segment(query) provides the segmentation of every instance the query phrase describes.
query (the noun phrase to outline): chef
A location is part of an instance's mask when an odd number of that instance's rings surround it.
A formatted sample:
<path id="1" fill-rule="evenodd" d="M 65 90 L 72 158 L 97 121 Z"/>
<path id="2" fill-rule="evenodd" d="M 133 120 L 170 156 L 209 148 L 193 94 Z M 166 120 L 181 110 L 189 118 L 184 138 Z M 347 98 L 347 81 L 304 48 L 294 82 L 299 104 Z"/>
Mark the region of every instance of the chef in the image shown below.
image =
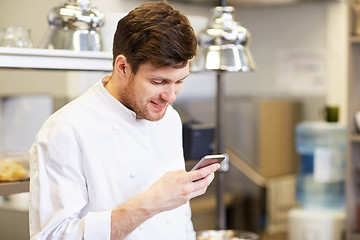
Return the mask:
<path id="1" fill-rule="evenodd" d="M 30 239 L 92 239 L 96 240 L 121 239 L 182 239 L 195 239 L 189 204 L 189 200 L 204 193 L 214 178 L 214 172 L 220 168 L 218 163 L 193 171 L 185 172 L 182 144 L 182 125 L 180 117 L 170 104 L 174 101 L 189 73 L 189 60 L 195 55 L 197 43 L 195 34 L 187 18 L 164 1 L 144 3 L 119 21 L 114 37 L 113 52 L 113 70 L 111 75 L 104 77 L 78 98 L 66 105 L 49 117 L 40 130 L 30 150 L 30 170 L 31 174 L 30 189 L 31 200 L 30 209 Z"/>

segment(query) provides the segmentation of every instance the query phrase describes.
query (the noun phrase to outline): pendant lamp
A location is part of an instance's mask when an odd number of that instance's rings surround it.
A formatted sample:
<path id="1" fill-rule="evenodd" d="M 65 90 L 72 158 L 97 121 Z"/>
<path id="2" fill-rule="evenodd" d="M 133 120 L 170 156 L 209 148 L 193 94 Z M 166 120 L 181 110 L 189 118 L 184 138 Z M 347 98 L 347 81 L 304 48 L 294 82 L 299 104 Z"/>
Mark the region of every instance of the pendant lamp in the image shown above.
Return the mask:
<path id="1" fill-rule="evenodd" d="M 216 126 L 215 146 L 214 153 L 225 153 L 225 93 L 224 72 L 249 72 L 256 69 L 255 63 L 248 47 L 250 36 L 249 31 L 234 20 L 234 7 L 230 6 L 226 6 L 226 1 L 221 1 L 221 5 L 212 9 L 212 15 L 207 28 L 200 32 L 198 36 L 198 51 L 197 55 L 191 62 L 191 72 L 212 70 L 217 72 Z M 229 159 L 227 158 L 223 163 L 217 174 L 216 196 L 217 200 L 217 226 L 220 231 L 226 229 L 226 208 L 224 199 L 225 187 L 225 174 L 229 168 Z"/>

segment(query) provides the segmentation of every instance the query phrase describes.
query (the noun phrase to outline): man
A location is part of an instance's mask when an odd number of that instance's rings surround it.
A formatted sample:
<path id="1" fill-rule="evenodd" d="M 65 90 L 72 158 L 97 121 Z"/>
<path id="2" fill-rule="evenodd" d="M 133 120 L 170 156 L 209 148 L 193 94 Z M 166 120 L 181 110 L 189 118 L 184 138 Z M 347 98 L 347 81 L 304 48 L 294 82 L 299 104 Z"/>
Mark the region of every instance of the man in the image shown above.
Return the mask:
<path id="1" fill-rule="evenodd" d="M 187 18 L 165 2 L 145 3 L 132 11 L 125 17 L 119 21 L 114 38 L 113 52 L 114 56 L 112 75 L 104 78 L 79 97 L 52 115 L 45 123 L 38 134 L 30 151 L 31 171 L 30 239 L 158 239 L 196 239 L 191 219 L 189 200 L 204 193 L 214 177 L 214 173 L 220 166 L 216 164 L 195 171 L 185 172 L 184 167 L 181 121 L 179 116 L 171 105 L 180 91 L 184 80 L 189 74 L 189 61 L 196 52 L 196 38 Z"/>

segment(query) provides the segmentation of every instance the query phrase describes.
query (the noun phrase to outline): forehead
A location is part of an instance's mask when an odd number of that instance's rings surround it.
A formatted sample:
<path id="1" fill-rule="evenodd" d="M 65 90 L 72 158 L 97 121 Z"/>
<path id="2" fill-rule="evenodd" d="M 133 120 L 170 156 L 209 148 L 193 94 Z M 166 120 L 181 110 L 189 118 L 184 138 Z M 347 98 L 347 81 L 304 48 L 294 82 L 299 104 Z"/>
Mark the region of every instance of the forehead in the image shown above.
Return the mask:
<path id="1" fill-rule="evenodd" d="M 139 76 L 147 78 L 162 78 L 176 81 L 182 79 L 186 78 L 189 74 L 189 63 L 188 63 L 182 68 L 175 68 L 171 66 L 157 67 L 150 63 L 146 63 L 140 65 L 138 70 L 135 76 Z"/>

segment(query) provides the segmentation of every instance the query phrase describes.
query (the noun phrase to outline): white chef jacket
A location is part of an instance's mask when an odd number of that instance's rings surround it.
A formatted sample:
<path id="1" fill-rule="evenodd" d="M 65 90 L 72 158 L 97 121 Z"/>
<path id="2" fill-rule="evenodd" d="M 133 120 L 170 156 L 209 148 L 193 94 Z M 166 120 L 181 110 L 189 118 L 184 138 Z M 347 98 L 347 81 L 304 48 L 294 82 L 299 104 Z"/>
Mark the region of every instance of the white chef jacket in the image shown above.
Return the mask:
<path id="1" fill-rule="evenodd" d="M 30 231 L 31 239 L 92 239 L 97 240 L 110 239 L 111 217 L 111 210 L 126 201 L 149 188 L 153 183 L 169 170 L 185 169 L 182 146 L 182 127 L 180 118 L 177 112 L 170 106 L 162 120 L 154 122 L 142 119 L 136 119 L 135 113 L 124 106 L 104 88 L 104 78 L 79 97 L 52 115 L 44 124 L 39 132 L 33 145 L 30 150 Z M 195 239 L 195 234 L 191 220 L 191 215 L 189 203 L 172 210 L 161 213 L 147 220 L 132 232 L 126 239 L 167 239 Z"/>

